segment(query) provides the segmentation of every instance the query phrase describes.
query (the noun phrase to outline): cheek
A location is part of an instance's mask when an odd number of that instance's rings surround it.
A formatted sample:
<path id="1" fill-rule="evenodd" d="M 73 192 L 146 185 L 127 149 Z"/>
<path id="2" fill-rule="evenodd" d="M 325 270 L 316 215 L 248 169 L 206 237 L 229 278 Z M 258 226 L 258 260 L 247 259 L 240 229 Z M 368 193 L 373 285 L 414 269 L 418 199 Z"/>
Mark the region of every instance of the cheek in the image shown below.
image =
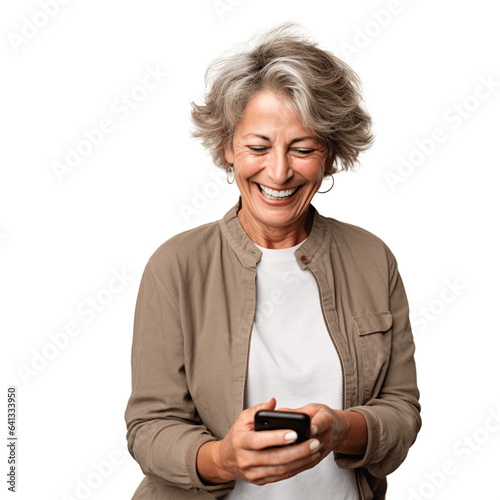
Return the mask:
<path id="1" fill-rule="evenodd" d="M 250 177 L 255 174 L 265 166 L 265 161 L 263 157 L 254 155 L 244 154 L 237 154 L 235 160 L 235 166 L 239 171 L 241 176 L 246 177 Z"/>
<path id="2" fill-rule="evenodd" d="M 301 167 L 301 173 L 308 181 L 312 183 L 316 183 L 321 182 L 323 174 L 323 162 L 317 159 L 312 159 L 308 161 L 304 161 Z"/>

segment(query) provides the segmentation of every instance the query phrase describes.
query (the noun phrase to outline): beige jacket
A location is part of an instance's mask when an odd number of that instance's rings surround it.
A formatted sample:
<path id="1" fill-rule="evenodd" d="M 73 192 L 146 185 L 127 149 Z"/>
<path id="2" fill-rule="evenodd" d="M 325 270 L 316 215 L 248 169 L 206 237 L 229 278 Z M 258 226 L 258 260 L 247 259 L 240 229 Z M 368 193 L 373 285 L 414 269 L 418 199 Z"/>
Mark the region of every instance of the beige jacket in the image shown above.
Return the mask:
<path id="1" fill-rule="evenodd" d="M 235 482 L 208 486 L 201 482 L 196 469 L 197 451 L 204 442 L 223 438 L 245 406 L 246 379 L 250 337 L 254 320 L 256 300 L 256 266 L 261 254 L 240 225 L 237 212 L 241 206 L 241 197 L 222 219 L 179 234 L 169 239 L 156 250 L 146 265 L 139 290 L 135 314 L 132 353 L 132 391 L 125 413 L 129 451 L 146 475 L 133 496 L 134 500 L 148 500 L 222 498 L 234 487 Z M 322 216 L 310 205 L 314 217 L 310 235 L 295 253 L 299 269 L 310 270 L 317 282 L 325 321 L 341 361 L 343 376 L 343 408 L 363 415 L 367 422 L 368 440 L 365 456 L 335 455 L 337 466 L 353 470 L 359 499 L 385 499 L 386 479 L 404 460 L 421 426 L 420 409 L 414 358 L 414 345 L 406 296 L 394 256 L 380 239 L 363 229 Z"/>

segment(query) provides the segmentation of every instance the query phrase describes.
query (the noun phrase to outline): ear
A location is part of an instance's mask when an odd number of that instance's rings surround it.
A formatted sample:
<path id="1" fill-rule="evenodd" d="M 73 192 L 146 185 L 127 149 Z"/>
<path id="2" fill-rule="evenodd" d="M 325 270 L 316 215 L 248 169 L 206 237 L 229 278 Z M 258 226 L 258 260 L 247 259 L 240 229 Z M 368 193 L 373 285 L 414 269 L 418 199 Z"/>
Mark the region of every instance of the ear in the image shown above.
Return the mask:
<path id="1" fill-rule="evenodd" d="M 225 158 L 228 163 L 233 164 L 234 164 L 234 153 L 230 147 L 229 146 L 225 146 L 224 149 Z"/>

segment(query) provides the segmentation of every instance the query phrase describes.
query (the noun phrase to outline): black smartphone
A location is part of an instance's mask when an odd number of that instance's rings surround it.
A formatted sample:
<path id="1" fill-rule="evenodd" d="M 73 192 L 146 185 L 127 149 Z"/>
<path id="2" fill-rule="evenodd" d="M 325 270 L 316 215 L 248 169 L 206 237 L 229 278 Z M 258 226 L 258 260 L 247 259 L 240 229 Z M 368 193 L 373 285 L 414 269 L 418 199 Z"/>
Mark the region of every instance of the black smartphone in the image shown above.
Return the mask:
<path id="1" fill-rule="evenodd" d="M 303 413 L 269 410 L 260 410 L 255 414 L 254 421 L 254 427 L 255 431 L 286 429 L 294 430 L 298 436 L 297 440 L 290 444 L 297 444 L 307 440 L 310 438 L 310 429 L 311 425 L 310 418 L 307 414 Z"/>

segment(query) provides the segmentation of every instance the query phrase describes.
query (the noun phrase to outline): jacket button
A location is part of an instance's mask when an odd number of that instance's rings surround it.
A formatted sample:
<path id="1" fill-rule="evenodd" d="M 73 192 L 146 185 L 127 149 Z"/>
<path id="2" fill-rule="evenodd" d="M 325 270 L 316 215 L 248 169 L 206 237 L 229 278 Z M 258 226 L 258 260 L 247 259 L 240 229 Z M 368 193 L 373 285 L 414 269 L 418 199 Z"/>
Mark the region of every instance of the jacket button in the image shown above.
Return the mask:
<path id="1" fill-rule="evenodd" d="M 302 255 L 300 259 L 303 264 L 307 264 L 308 262 L 308 258 L 304 255 Z"/>

